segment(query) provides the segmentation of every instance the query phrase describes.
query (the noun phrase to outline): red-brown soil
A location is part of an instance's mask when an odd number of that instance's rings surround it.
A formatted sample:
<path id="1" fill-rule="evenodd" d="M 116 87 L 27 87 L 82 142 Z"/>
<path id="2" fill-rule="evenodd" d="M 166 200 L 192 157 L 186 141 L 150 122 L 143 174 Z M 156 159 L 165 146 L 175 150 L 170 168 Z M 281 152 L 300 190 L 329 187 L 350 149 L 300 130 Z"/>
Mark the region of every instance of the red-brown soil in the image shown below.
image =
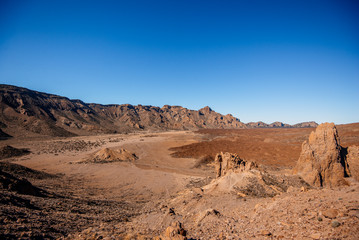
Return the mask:
<path id="1" fill-rule="evenodd" d="M 202 129 L 196 132 L 206 136 L 206 140 L 186 145 L 169 149 L 173 151 L 172 156 L 186 158 L 199 158 L 209 156 L 213 158 L 219 152 L 229 152 L 236 153 L 242 158 L 255 161 L 260 164 L 285 167 L 293 167 L 298 159 L 303 141 L 308 139 L 309 134 L 316 128 L 280 128 L 274 129 L 258 128 L 256 129 L 237 129 L 233 130 L 223 129 Z M 337 126 L 342 146 L 347 147 L 351 145 L 359 145 L 359 123 L 340 125 Z"/>

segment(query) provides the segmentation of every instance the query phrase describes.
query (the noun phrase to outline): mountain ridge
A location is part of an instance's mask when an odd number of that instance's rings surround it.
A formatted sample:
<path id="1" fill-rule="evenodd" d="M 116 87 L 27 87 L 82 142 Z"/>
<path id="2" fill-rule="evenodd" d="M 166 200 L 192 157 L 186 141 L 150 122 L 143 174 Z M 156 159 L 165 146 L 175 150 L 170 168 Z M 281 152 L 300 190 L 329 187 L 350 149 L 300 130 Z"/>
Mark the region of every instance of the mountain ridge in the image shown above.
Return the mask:
<path id="1" fill-rule="evenodd" d="M 223 115 L 214 111 L 207 106 L 198 110 L 193 110 L 178 106 L 165 105 L 161 107 L 146 105 L 116 104 L 108 104 L 86 103 L 79 99 L 71 99 L 58 95 L 35 91 L 25 88 L 4 84 L 0 84 L 0 120 L 1 124 L 0 128 L 4 133 L 12 136 L 21 135 L 25 133 L 33 133 L 42 135 L 59 136 L 63 137 L 81 135 L 89 135 L 103 133 L 123 133 L 144 130 L 162 131 L 167 130 L 194 130 L 204 128 L 235 129 L 243 128 L 264 127 L 293 127 L 293 126 L 279 122 L 268 124 L 263 123 L 259 124 L 251 123 L 246 124 L 230 114 Z M 7 126 L 5 133 L 2 125 Z"/>

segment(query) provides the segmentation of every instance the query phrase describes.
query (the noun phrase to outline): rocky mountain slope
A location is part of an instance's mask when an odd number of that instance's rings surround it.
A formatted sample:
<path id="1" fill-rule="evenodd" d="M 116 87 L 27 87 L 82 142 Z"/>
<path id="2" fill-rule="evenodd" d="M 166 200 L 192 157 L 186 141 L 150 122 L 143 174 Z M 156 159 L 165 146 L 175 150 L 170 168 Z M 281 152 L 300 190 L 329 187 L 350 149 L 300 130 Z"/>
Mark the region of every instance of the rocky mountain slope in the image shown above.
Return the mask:
<path id="1" fill-rule="evenodd" d="M 107 133 L 126 132 L 143 129 L 146 130 L 182 130 L 204 128 L 244 128 L 245 126 L 240 120 L 230 115 L 222 115 L 214 111 L 208 107 L 203 108 L 198 111 L 192 110 L 178 106 L 170 106 L 166 105 L 162 107 L 146 106 L 139 105 L 135 106 L 129 104 L 117 105 L 109 105 L 91 104 L 85 103 L 80 100 L 71 100 L 65 97 L 34 91 L 24 88 L 7 85 L 0 85 L 0 120 L 2 124 L 9 127 L 5 130 L 17 129 L 14 135 L 23 130 L 44 135 L 59 136 L 68 136 L 98 133 Z"/>
<path id="2" fill-rule="evenodd" d="M 20 136 L 36 134 L 54 136 L 66 136 L 85 135 L 101 133 L 119 133 L 130 132 L 138 130 L 191 130 L 205 128 L 210 129 L 231 129 L 260 127 L 271 128 L 310 127 L 316 127 L 317 124 L 313 122 L 290 125 L 279 122 L 268 124 L 261 122 L 244 124 L 230 114 L 224 115 L 217 113 L 207 106 L 197 111 L 188 109 L 180 106 L 172 106 L 166 105 L 162 107 L 124 104 L 120 105 L 105 105 L 90 103 L 86 103 L 80 100 L 72 100 L 65 97 L 34 91 L 24 88 L 8 85 L 0 84 L 0 134 L 3 139 L 7 138 L 11 136 Z"/>

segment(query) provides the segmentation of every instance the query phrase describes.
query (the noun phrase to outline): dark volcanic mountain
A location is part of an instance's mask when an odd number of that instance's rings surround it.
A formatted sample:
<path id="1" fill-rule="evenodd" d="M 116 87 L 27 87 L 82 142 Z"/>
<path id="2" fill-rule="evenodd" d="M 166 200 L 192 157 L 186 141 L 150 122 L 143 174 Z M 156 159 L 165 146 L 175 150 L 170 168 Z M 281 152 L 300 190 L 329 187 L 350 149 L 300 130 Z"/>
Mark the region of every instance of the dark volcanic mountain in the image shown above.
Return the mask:
<path id="1" fill-rule="evenodd" d="M 119 105 L 109 105 L 91 104 L 85 103 L 80 100 L 71 100 L 65 97 L 34 91 L 24 88 L 7 85 L 0 85 L 0 120 L 3 125 L 7 126 L 6 133 L 16 136 L 22 135 L 28 133 L 37 133 L 42 135 L 59 136 L 69 136 L 102 133 L 128 132 L 136 130 L 180 130 L 204 128 L 245 128 L 245 125 L 238 119 L 229 114 L 224 116 L 212 110 L 208 107 L 203 108 L 198 111 L 188 109 L 178 106 L 170 106 L 166 105 L 162 107 L 144 106 L 141 105 L 135 106 L 129 104 Z"/>

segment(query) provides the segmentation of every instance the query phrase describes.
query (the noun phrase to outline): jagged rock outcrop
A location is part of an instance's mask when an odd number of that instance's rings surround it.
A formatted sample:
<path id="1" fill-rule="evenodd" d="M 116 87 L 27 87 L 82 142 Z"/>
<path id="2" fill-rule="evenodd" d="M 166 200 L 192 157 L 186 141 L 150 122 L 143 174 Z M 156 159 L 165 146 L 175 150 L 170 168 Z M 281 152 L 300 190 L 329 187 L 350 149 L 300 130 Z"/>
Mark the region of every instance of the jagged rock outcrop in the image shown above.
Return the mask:
<path id="1" fill-rule="evenodd" d="M 310 134 L 308 141 L 304 141 L 302 145 L 302 151 L 293 172 L 299 175 L 309 184 L 320 187 L 329 187 L 347 184 L 344 178 L 348 175 L 347 164 L 344 153 L 340 145 L 340 141 L 337 130 L 334 123 L 323 123 L 317 127 L 317 129 Z"/>
<path id="2" fill-rule="evenodd" d="M 229 153 L 224 153 L 220 152 L 215 159 L 215 165 L 217 176 L 211 183 L 202 188 L 204 193 L 216 195 L 226 193 L 231 193 L 235 194 L 239 197 L 251 196 L 260 197 L 265 197 L 274 196 L 281 193 L 286 192 L 289 187 L 294 187 L 299 188 L 303 186 L 307 187 L 307 184 L 297 176 L 286 176 L 270 174 L 259 168 L 255 162 L 243 160 L 237 154 Z"/>
<path id="3" fill-rule="evenodd" d="M 186 240 L 186 230 L 184 230 L 184 229 L 181 222 L 175 221 L 177 222 L 170 223 L 172 224 L 168 227 L 166 229 L 161 235 L 154 238 L 156 240 Z"/>
<path id="4" fill-rule="evenodd" d="M 242 172 L 248 170 L 250 170 L 257 167 L 256 163 L 255 163 L 251 161 L 247 161 L 242 159 L 236 154 L 226 152 L 226 153 L 220 152 L 222 153 L 217 154 L 215 158 L 216 178 L 226 175 L 227 171 Z"/>
<path id="5" fill-rule="evenodd" d="M 359 146 L 349 146 L 347 150 L 348 154 L 347 155 L 347 162 L 349 166 L 349 172 L 350 176 L 359 181 Z"/>

